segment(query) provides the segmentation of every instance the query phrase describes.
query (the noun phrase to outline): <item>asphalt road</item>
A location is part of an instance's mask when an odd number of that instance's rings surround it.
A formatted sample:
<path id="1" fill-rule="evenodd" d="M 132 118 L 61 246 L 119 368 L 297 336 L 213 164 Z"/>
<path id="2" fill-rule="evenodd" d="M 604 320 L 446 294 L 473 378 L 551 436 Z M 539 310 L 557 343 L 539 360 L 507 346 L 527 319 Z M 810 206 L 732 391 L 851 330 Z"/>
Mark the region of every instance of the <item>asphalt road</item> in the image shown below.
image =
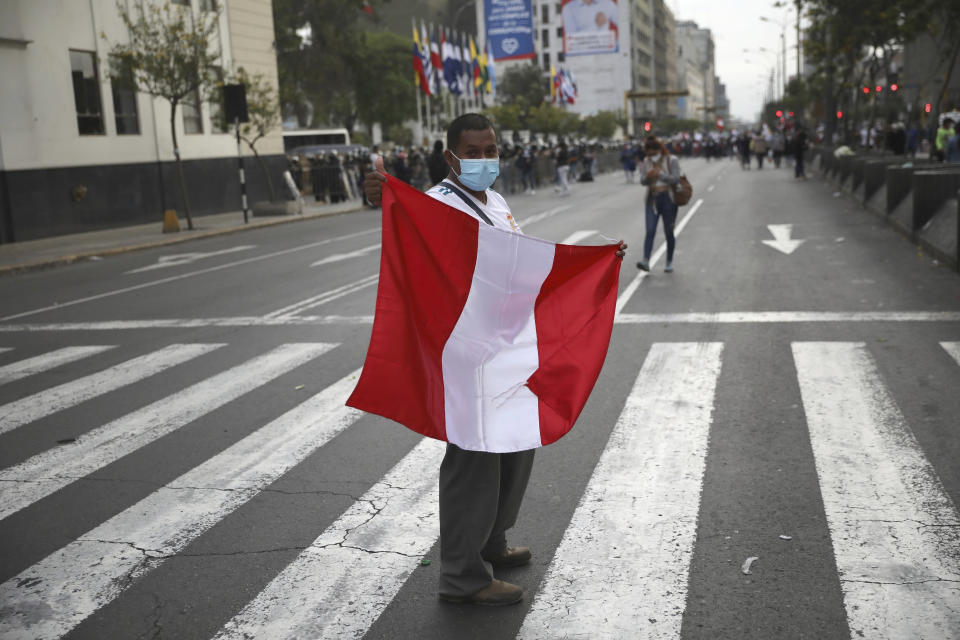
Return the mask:
<path id="1" fill-rule="evenodd" d="M 502 574 L 528 589 L 522 604 L 497 610 L 437 602 L 436 462 L 441 449 L 395 423 L 343 408 L 369 341 L 379 259 L 379 211 L 366 211 L 0 278 L 0 638 L 656 638 L 766 640 L 773 638 L 960 638 L 960 276 L 931 260 L 880 220 L 817 179 L 798 183 L 787 168 L 742 171 L 736 162 L 684 161 L 696 195 L 680 212 L 676 272 L 665 275 L 659 252 L 649 276 L 636 271 L 643 235 L 642 188 L 613 173 L 574 187 L 570 198 L 547 191 L 508 199 L 525 233 L 558 242 L 603 243 L 603 236 L 631 243 L 621 274 L 619 310 L 604 370 L 574 430 L 539 452 L 521 516 L 509 540 L 533 548 L 534 563 Z"/>

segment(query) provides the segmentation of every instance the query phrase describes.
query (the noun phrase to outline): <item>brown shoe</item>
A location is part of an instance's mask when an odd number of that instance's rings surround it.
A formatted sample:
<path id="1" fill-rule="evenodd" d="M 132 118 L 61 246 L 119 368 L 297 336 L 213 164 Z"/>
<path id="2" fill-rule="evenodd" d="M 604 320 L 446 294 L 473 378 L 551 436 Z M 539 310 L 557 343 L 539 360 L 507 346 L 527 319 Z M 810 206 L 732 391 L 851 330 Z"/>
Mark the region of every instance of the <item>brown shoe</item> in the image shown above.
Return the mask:
<path id="1" fill-rule="evenodd" d="M 484 559 L 488 561 L 496 567 L 500 568 L 524 566 L 530 562 L 532 555 L 529 547 L 507 547 L 503 553 L 495 556 L 484 556 Z"/>
<path id="2" fill-rule="evenodd" d="M 473 604 L 489 606 L 501 606 L 514 604 L 522 600 L 524 593 L 523 587 L 503 581 L 494 579 L 491 584 L 477 592 L 468 596 L 453 596 L 442 594 L 438 595 L 440 599 L 447 602 Z"/>

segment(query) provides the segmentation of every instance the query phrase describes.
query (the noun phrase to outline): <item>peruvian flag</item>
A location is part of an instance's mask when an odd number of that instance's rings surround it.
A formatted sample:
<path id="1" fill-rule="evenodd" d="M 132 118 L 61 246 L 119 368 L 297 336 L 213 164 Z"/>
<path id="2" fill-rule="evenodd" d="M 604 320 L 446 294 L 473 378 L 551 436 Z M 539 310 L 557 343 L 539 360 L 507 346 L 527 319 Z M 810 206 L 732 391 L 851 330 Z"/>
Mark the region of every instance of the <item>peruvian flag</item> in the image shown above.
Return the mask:
<path id="1" fill-rule="evenodd" d="M 616 256 L 617 245 L 577 246 L 557 244 L 494 228 L 389 176 L 383 190 L 381 267 L 373 330 L 362 374 L 347 405 L 395 420 L 423 435 L 453 443 L 463 449 L 492 452 L 510 452 L 536 448 L 556 441 L 573 427 L 597 379 L 607 351 L 612 330 L 621 260 Z"/>

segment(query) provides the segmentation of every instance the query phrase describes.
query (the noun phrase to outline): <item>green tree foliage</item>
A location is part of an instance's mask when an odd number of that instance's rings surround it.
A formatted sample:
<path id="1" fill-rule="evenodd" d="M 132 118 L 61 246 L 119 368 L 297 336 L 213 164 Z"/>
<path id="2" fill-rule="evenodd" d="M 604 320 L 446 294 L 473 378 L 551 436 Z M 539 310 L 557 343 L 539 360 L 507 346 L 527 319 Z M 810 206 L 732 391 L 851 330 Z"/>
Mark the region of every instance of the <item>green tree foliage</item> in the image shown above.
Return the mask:
<path id="1" fill-rule="evenodd" d="M 196 106 L 212 97 L 220 85 L 224 74 L 221 65 L 218 24 L 219 13 L 211 12 L 192 13 L 189 7 L 167 4 L 163 6 L 135 3 L 136 13 L 129 12 L 126 3 L 118 2 L 117 10 L 128 32 L 129 40 L 125 43 L 110 43 L 110 62 L 132 70 L 138 87 L 150 95 L 168 100 L 170 107 L 170 125 L 178 179 L 183 199 L 188 228 L 193 229 L 190 204 L 185 182 L 176 132 L 176 119 L 177 107 L 187 101 L 196 101 Z M 106 41 L 106 35 L 101 32 L 101 37 Z"/>
<path id="2" fill-rule="evenodd" d="M 605 140 L 612 138 L 620 122 L 621 118 L 617 112 L 613 111 L 601 111 L 593 115 L 584 117 L 584 128 L 586 135 L 590 138 Z"/>
<path id="3" fill-rule="evenodd" d="M 537 108 L 549 94 L 548 79 L 537 64 L 511 66 L 498 81 L 497 88 L 498 96 L 504 104 L 516 105 L 524 109 Z"/>
<path id="4" fill-rule="evenodd" d="M 658 135 L 673 135 L 679 132 L 700 130 L 703 125 L 700 120 L 692 119 L 678 119 L 673 118 L 660 120 L 655 122 L 655 130 Z"/>
<path id="5" fill-rule="evenodd" d="M 515 104 L 506 104 L 487 108 L 483 113 L 493 121 L 498 131 L 507 130 L 517 130 L 524 129 L 527 119 L 526 114 L 523 113 L 520 106 Z"/>
<path id="6" fill-rule="evenodd" d="M 569 135 L 579 131 L 581 124 L 579 115 L 565 110 L 550 103 L 545 102 L 530 111 L 528 124 L 530 130 L 546 134 Z"/>
<path id="7" fill-rule="evenodd" d="M 387 127 L 413 113 L 415 96 L 410 63 L 411 41 L 393 34 L 367 31 L 373 19 L 362 10 L 360 2 L 340 0 L 273 0 L 281 105 L 296 114 L 300 126 L 306 127 L 319 123 L 340 125 L 352 132 L 359 119 L 369 126 L 378 121 Z M 386 0 L 369 0 L 374 16 Z"/>

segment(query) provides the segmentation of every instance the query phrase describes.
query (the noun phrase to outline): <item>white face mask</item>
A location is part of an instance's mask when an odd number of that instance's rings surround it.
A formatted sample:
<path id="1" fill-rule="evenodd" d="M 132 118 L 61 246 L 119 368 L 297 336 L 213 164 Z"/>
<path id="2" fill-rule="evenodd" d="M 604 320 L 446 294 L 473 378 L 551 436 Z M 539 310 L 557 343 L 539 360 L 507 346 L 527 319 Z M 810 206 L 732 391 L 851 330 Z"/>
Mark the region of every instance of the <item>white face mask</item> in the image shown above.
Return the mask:
<path id="1" fill-rule="evenodd" d="M 661 155 L 662 154 L 658 153 L 650 157 L 651 161 L 654 162 L 659 162 Z"/>

